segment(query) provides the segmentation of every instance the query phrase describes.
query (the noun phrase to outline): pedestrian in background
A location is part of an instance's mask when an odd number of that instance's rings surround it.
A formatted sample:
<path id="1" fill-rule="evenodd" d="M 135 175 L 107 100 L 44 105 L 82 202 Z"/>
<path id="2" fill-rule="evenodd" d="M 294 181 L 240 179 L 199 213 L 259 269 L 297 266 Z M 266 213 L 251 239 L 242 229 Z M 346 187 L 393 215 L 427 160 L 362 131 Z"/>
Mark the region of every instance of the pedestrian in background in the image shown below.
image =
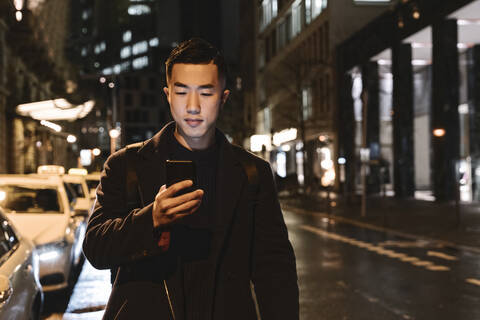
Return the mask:
<path id="1" fill-rule="evenodd" d="M 171 53 L 166 63 L 167 85 L 164 89 L 174 121 L 168 124 L 153 137 L 134 150 L 134 172 L 137 178 L 135 189 L 139 192 L 138 202 L 132 209 L 128 208 L 129 188 L 126 184 L 128 172 L 132 172 L 126 148 L 122 149 L 109 157 L 104 166 L 93 213 L 89 221 L 83 247 L 85 255 L 94 267 L 101 269 L 114 269 L 114 284 L 103 319 L 186 319 L 245 320 L 257 318 L 257 307 L 263 320 L 298 320 L 298 290 L 295 258 L 278 200 L 271 169 L 267 162 L 228 142 L 224 134 L 216 128 L 216 121 L 230 93 L 226 88 L 226 69 L 224 59 L 217 49 L 202 39 L 195 38 L 179 44 Z M 192 181 L 186 180 L 166 187 L 166 160 L 192 160 L 196 166 L 195 189 L 191 191 Z M 186 189 L 190 191 L 180 196 L 177 192 Z"/>

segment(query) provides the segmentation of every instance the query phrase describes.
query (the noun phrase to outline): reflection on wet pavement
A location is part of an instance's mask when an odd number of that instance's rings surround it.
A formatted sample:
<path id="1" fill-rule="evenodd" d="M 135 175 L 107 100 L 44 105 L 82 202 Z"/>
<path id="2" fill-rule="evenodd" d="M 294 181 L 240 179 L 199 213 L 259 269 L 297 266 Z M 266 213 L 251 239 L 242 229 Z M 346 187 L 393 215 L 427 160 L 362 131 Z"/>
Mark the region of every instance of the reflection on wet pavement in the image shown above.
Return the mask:
<path id="1" fill-rule="evenodd" d="M 53 320 L 61 319 L 68 320 L 75 320 L 79 319 L 84 320 L 100 320 L 103 315 L 105 306 L 111 291 L 110 278 L 110 274 L 109 270 L 98 270 L 94 268 L 86 260 L 83 267 L 83 268 L 72 294 L 65 314 L 53 314 L 44 319 Z"/>

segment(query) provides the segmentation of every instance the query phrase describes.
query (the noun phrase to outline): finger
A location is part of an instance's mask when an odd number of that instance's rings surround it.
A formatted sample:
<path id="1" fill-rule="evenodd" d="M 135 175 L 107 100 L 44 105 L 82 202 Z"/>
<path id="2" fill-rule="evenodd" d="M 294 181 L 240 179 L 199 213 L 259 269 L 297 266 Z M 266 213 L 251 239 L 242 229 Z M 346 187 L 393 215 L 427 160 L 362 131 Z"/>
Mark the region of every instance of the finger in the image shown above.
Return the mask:
<path id="1" fill-rule="evenodd" d="M 204 194 L 203 190 L 199 189 L 196 190 L 182 195 L 181 195 L 174 197 L 171 198 L 171 200 L 178 201 L 178 205 L 179 204 L 195 199 L 197 199 L 199 200 L 203 198 L 203 194 Z"/>
<path id="2" fill-rule="evenodd" d="M 199 205 L 200 200 L 192 200 L 171 208 L 166 211 L 165 214 L 167 216 L 175 215 L 181 213 L 187 212 L 191 210 L 193 208 Z"/>
<path id="3" fill-rule="evenodd" d="M 200 204 L 196 206 L 195 206 L 189 210 L 190 211 L 175 214 L 173 217 L 172 223 L 183 218 L 192 214 L 198 210 L 200 206 Z"/>
<path id="4" fill-rule="evenodd" d="M 168 198 L 163 200 L 164 202 L 163 206 L 164 210 L 167 210 L 171 208 L 176 207 L 182 204 L 192 200 L 201 200 L 204 194 L 203 190 L 199 189 L 192 192 L 190 192 L 186 194 L 175 197 Z"/>
<path id="5" fill-rule="evenodd" d="M 185 180 L 176 183 L 167 188 L 167 191 L 165 192 L 165 196 L 169 198 L 172 197 L 178 192 L 193 185 L 193 181 L 191 180 Z"/>

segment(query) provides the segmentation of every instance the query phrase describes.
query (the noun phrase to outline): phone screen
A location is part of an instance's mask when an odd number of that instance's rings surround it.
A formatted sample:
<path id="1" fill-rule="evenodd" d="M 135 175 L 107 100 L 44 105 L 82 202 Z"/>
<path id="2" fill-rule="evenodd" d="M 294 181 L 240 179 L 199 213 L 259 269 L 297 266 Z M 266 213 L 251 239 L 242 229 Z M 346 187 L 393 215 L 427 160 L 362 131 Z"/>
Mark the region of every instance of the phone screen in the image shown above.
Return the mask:
<path id="1" fill-rule="evenodd" d="M 177 196 L 183 194 L 190 192 L 195 190 L 196 181 L 196 174 L 195 165 L 192 161 L 168 160 L 166 162 L 166 186 L 168 187 L 178 182 L 185 180 L 192 180 L 194 185 L 181 191 L 176 194 Z"/>

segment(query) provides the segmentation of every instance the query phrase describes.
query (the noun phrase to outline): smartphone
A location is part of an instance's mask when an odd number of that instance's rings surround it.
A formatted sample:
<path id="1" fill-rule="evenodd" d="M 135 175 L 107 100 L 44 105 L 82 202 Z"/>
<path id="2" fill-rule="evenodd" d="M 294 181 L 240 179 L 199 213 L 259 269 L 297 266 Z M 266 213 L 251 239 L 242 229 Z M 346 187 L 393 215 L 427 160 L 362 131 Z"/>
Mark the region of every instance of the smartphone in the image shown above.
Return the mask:
<path id="1" fill-rule="evenodd" d="M 195 164 L 191 161 L 170 160 L 166 160 L 166 186 L 169 187 L 174 184 L 181 181 L 185 180 L 189 180 L 193 181 L 193 185 L 178 192 L 176 195 L 177 196 L 196 190 L 196 171 Z"/>

